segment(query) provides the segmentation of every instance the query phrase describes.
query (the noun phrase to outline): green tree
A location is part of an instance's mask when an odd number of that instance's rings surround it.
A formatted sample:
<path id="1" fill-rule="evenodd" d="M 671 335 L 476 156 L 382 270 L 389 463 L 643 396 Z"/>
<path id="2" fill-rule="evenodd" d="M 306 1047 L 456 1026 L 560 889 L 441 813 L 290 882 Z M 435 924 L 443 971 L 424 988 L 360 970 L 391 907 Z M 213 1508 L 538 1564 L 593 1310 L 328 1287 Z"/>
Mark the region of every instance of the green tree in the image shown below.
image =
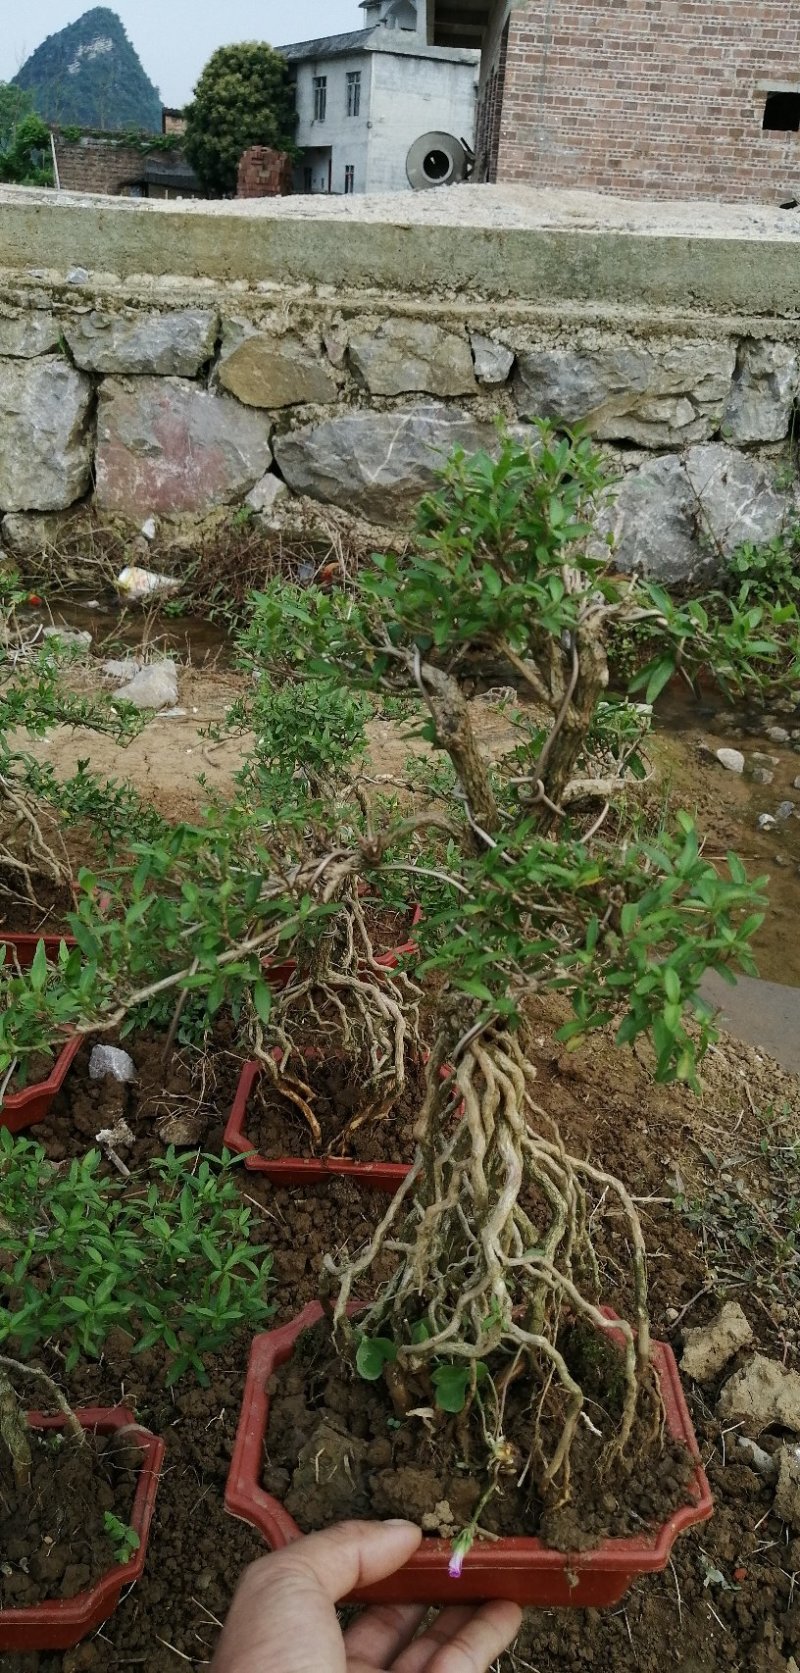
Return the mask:
<path id="1" fill-rule="evenodd" d="M 16 125 L 7 149 L 0 151 L 0 181 L 17 184 L 48 186 L 53 185 L 53 173 L 50 158 L 50 133 L 46 124 L 35 114 L 27 114 Z"/>
<path id="2" fill-rule="evenodd" d="M 195 88 L 193 102 L 187 107 L 186 153 L 206 191 L 216 196 L 235 195 L 239 159 L 252 145 L 266 145 L 281 150 L 292 150 L 296 116 L 287 62 L 267 44 L 251 42 L 222 47 L 211 56 Z"/>
<path id="3" fill-rule="evenodd" d="M 30 93 L 10 83 L 0 82 L 0 159 L 4 156 L 14 143 L 17 127 L 24 118 L 33 112 L 33 101 Z"/>

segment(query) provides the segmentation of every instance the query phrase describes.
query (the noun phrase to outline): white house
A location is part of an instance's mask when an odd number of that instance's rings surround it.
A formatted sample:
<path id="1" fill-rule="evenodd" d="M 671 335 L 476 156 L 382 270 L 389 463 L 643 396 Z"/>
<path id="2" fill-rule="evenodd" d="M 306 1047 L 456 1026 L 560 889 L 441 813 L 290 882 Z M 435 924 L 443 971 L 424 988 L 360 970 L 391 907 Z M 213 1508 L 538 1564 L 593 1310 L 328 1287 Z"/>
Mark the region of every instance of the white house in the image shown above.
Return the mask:
<path id="1" fill-rule="evenodd" d="M 430 131 L 441 131 L 473 145 L 480 55 L 474 50 L 428 45 L 427 0 L 361 0 L 366 26 L 360 30 L 277 48 L 288 60 L 296 79 L 298 118 L 296 139 L 304 154 L 295 174 L 296 192 L 364 193 L 409 190 L 405 161 L 412 143 Z"/>

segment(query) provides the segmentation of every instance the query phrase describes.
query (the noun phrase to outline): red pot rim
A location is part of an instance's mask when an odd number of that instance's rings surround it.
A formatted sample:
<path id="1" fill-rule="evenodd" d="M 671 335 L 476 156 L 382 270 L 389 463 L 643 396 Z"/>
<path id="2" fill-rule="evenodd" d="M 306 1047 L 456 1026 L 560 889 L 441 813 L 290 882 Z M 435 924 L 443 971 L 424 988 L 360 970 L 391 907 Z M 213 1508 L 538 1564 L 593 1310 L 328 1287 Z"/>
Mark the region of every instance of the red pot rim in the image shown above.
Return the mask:
<path id="1" fill-rule="evenodd" d="M 375 964 L 385 969 L 395 969 L 403 958 L 416 956 L 420 949 L 412 937 L 405 942 L 376 956 Z M 298 962 L 291 960 L 281 963 L 265 963 L 265 972 L 268 982 L 279 988 L 285 987 L 296 972 Z M 410 928 L 412 932 L 422 921 L 424 916 L 421 906 L 417 904 L 412 909 Z"/>
<path id="2" fill-rule="evenodd" d="M 143 1454 L 129 1522 L 139 1536 L 140 1546 L 127 1563 L 114 1565 L 94 1587 L 68 1600 L 54 1600 L 19 1609 L 0 1609 L 0 1650 L 64 1650 L 74 1647 L 105 1622 L 117 1607 L 123 1590 L 139 1581 L 143 1571 L 165 1448 L 163 1440 L 137 1423 L 134 1415 L 127 1407 L 87 1408 L 75 1412 L 82 1429 L 107 1435 L 129 1427 L 134 1438 L 142 1444 Z M 28 1412 L 29 1424 L 38 1429 L 64 1429 L 64 1417 Z"/>
<path id="3" fill-rule="evenodd" d="M 566 1554 L 547 1547 L 536 1537 L 512 1537 L 476 1544 L 465 1559 L 460 1579 L 450 1577 L 451 1542 L 426 1536 L 420 1549 L 398 1575 L 349 1597 L 348 1602 L 436 1602 L 450 1604 L 495 1596 L 510 1597 L 521 1603 L 548 1603 L 578 1606 L 616 1602 L 636 1575 L 664 1570 L 678 1534 L 712 1516 L 713 1505 L 673 1352 L 667 1344 L 655 1342 L 651 1350 L 664 1401 L 667 1434 L 685 1445 L 697 1464 L 689 1489 L 693 1502 L 679 1507 L 665 1523 L 641 1536 L 605 1539 L 596 1549 Z M 275 1370 L 290 1358 L 300 1333 L 323 1318 L 323 1308 L 314 1301 L 283 1328 L 261 1334 L 253 1340 L 243 1401 L 225 1497 L 226 1510 L 257 1528 L 274 1551 L 304 1537 L 282 1504 L 260 1486 L 270 1400 L 267 1386 Z M 610 1309 L 602 1309 L 610 1319 L 615 1316 Z"/>
<path id="4" fill-rule="evenodd" d="M 325 1182 L 334 1178 L 349 1179 L 358 1186 L 394 1194 L 410 1172 L 410 1165 L 395 1163 L 366 1163 L 344 1158 L 289 1158 L 269 1159 L 261 1156 L 246 1135 L 246 1124 L 249 1101 L 254 1087 L 263 1072 L 263 1066 L 256 1060 L 244 1064 L 223 1138 L 223 1144 L 228 1150 L 245 1158 L 244 1166 L 248 1171 L 262 1174 L 274 1184 L 292 1186 Z"/>
<path id="5" fill-rule="evenodd" d="M 0 1126 L 17 1133 L 45 1118 L 55 1096 L 60 1090 L 82 1042 L 82 1035 L 69 1038 L 57 1056 L 51 1073 L 44 1081 L 33 1084 L 14 1094 L 6 1095 L 0 1102 Z M 43 941 L 48 961 L 56 961 L 62 943 L 71 950 L 78 944 L 73 938 L 53 936 L 0 934 L 0 966 L 6 962 L 6 948 L 12 948 L 22 969 L 30 968 L 39 943 Z"/>

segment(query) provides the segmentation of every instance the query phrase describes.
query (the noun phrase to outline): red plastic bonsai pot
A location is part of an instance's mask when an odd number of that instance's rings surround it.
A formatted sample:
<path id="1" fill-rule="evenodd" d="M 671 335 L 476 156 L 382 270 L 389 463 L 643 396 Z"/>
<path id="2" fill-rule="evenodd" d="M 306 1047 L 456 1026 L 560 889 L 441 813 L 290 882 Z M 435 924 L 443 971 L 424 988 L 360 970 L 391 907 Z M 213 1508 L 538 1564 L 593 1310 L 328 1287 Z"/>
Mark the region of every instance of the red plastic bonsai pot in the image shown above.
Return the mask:
<path id="1" fill-rule="evenodd" d="M 662 1571 L 667 1566 L 675 1539 L 682 1531 L 711 1517 L 713 1505 L 672 1351 L 666 1344 L 653 1343 L 653 1361 L 660 1383 L 669 1438 L 683 1443 L 697 1463 L 688 1489 L 691 1499 L 658 1528 L 634 1537 L 609 1539 L 593 1550 L 571 1553 L 550 1550 L 537 1538 L 516 1537 L 475 1544 L 465 1559 L 460 1579 L 449 1576 L 450 1542 L 426 1537 L 420 1549 L 399 1573 L 350 1597 L 347 1603 L 419 1603 L 445 1605 L 500 1598 L 528 1607 L 607 1607 L 619 1601 L 638 1575 Z M 323 1318 L 322 1307 L 314 1302 L 284 1328 L 260 1335 L 253 1341 L 243 1403 L 225 1498 L 226 1510 L 255 1527 L 275 1551 L 304 1536 L 282 1505 L 261 1486 L 269 1408 L 268 1384 L 275 1371 L 290 1358 L 300 1334 Z"/>
<path id="2" fill-rule="evenodd" d="M 405 942 L 376 956 L 375 963 L 383 969 L 393 970 L 397 968 L 402 959 L 415 956 L 420 949 L 412 937 Z M 297 968 L 295 960 L 279 964 L 271 964 L 267 962 L 264 967 L 266 979 L 277 988 L 282 988 L 288 985 Z M 421 906 L 417 905 L 412 909 L 410 925 L 411 932 L 421 923 L 424 915 Z"/>
<path id="3" fill-rule="evenodd" d="M 335 1178 L 350 1180 L 359 1187 L 392 1195 L 397 1191 L 410 1170 L 407 1164 L 385 1163 L 365 1163 L 343 1158 L 290 1158 L 270 1159 L 260 1156 L 246 1134 L 247 1111 L 252 1092 L 263 1071 L 260 1062 L 252 1061 L 244 1064 L 223 1140 L 225 1147 L 234 1153 L 245 1157 L 245 1168 L 263 1175 L 275 1185 L 294 1186 L 315 1184 Z"/>
<path id="4" fill-rule="evenodd" d="M 7 1095 L 0 1100 L 0 1125 L 14 1134 L 25 1130 L 46 1118 L 82 1043 L 82 1036 L 75 1036 L 67 1041 L 57 1057 L 51 1074 L 45 1081 L 30 1085 L 18 1093 Z M 0 966 L 12 956 L 22 970 L 30 968 L 40 940 L 44 943 L 48 961 L 56 962 L 62 942 L 71 950 L 78 944 L 71 938 L 28 935 L 5 935 L 0 940 Z"/>
<path id="5" fill-rule="evenodd" d="M 139 1547 L 127 1563 L 114 1565 L 93 1588 L 67 1600 L 55 1600 L 20 1609 L 0 1609 L 0 1651 L 60 1651 L 72 1648 L 98 1629 L 113 1614 L 119 1603 L 122 1592 L 140 1579 L 144 1568 L 149 1535 L 165 1448 L 162 1440 L 137 1424 L 134 1416 L 127 1408 L 88 1408 L 75 1413 L 84 1430 L 105 1435 L 130 1428 L 132 1439 L 142 1446 L 142 1460 L 129 1521 L 139 1538 Z M 64 1429 L 64 1419 L 31 1412 L 27 1415 L 31 1427 L 38 1429 Z"/>

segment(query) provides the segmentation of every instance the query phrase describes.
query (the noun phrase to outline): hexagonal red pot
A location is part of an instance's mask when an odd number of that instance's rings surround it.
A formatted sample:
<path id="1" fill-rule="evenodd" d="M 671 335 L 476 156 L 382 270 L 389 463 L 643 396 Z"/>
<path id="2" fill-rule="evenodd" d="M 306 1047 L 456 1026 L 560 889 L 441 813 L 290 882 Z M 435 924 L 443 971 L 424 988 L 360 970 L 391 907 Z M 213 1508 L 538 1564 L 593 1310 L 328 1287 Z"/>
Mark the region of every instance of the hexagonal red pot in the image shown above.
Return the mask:
<path id="1" fill-rule="evenodd" d="M 88 1408 L 74 1413 L 85 1430 L 107 1435 L 129 1428 L 133 1439 L 142 1445 L 142 1457 L 129 1524 L 139 1536 L 139 1548 L 127 1563 L 114 1565 L 93 1588 L 67 1600 L 55 1600 L 20 1609 L 0 1609 L 0 1651 L 60 1651 L 72 1648 L 98 1629 L 116 1610 L 123 1591 L 140 1579 L 145 1564 L 149 1535 L 165 1448 L 162 1440 L 137 1424 L 131 1410 L 120 1408 Z M 32 1428 L 56 1430 L 64 1428 L 64 1417 L 29 1412 L 28 1421 Z"/>
<path id="2" fill-rule="evenodd" d="M 637 1575 L 662 1571 L 667 1566 L 675 1539 L 682 1531 L 711 1517 L 713 1506 L 673 1353 L 668 1344 L 654 1343 L 653 1360 L 660 1383 L 669 1438 L 684 1443 L 697 1464 L 688 1489 L 692 1501 L 679 1508 L 662 1526 L 635 1537 L 608 1539 L 595 1549 L 568 1554 L 550 1549 L 536 1538 L 517 1537 L 476 1544 L 465 1560 L 459 1579 L 449 1576 L 450 1542 L 426 1537 L 420 1549 L 399 1573 L 346 1599 L 349 1604 L 414 1602 L 443 1606 L 502 1597 L 528 1607 L 608 1607 L 621 1599 Z M 275 1371 L 291 1357 L 299 1335 L 322 1319 L 323 1309 L 314 1302 L 284 1328 L 260 1335 L 253 1341 L 243 1404 L 225 1498 L 226 1510 L 255 1527 L 275 1551 L 304 1536 L 281 1504 L 261 1487 L 269 1408 L 268 1384 Z"/>
<path id="3" fill-rule="evenodd" d="M 263 1071 L 259 1062 L 249 1062 L 244 1065 L 224 1135 L 224 1146 L 232 1152 L 245 1157 L 245 1169 L 261 1174 L 278 1186 L 299 1186 L 325 1182 L 333 1178 L 346 1179 L 363 1188 L 393 1195 L 410 1171 L 407 1164 L 383 1163 L 364 1163 L 344 1158 L 287 1158 L 269 1159 L 259 1155 L 246 1133 L 249 1100 Z M 416 943 L 411 940 L 378 956 L 376 963 L 387 970 L 396 968 L 401 959 L 417 953 Z M 285 986 L 297 967 L 293 964 L 268 967 L 267 978 L 276 986 Z M 411 931 L 422 921 L 422 909 L 416 905 L 411 916 Z"/>
<path id="4" fill-rule="evenodd" d="M 14 1134 L 25 1130 L 46 1118 L 82 1043 L 82 1036 L 75 1036 L 66 1042 L 56 1059 L 50 1076 L 44 1081 L 30 1085 L 20 1092 L 4 1096 L 0 1104 L 0 1125 Z M 71 938 L 28 935 L 4 935 L 0 941 L 0 964 L 6 963 L 10 951 L 22 970 L 30 968 L 39 942 L 43 940 L 48 960 L 56 962 L 62 941 L 71 949 L 78 944 Z"/>

